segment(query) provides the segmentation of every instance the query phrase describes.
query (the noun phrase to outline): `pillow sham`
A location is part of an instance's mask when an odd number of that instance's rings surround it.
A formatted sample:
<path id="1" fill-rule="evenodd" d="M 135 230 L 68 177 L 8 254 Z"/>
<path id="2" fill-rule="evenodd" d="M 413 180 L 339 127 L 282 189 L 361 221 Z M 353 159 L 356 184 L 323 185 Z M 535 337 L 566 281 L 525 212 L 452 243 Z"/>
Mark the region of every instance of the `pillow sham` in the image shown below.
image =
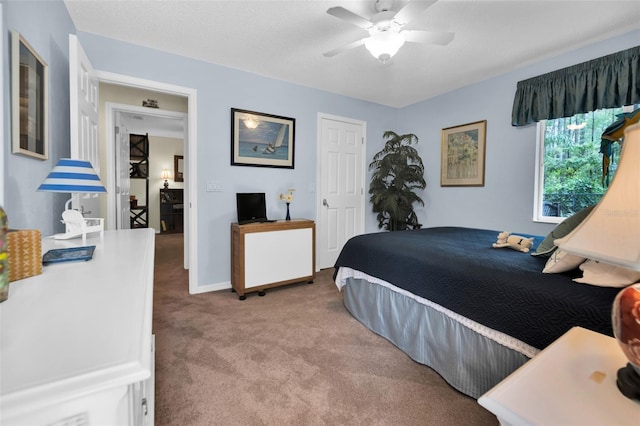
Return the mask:
<path id="1" fill-rule="evenodd" d="M 560 249 L 558 249 L 552 252 L 542 272 L 545 273 L 559 273 L 572 270 L 576 268 L 584 262 L 586 258 L 568 253 Z"/>
<path id="2" fill-rule="evenodd" d="M 608 264 L 590 259 L 580 265 L 580 268 L 583 272 L 583 277 L 574 279 L 575 282 L 605 287 L 625 287 L 636 282 L 640 281 L 640 271 L 633 270 Z"/>
<path id="3" fill-rule="evenodd" d="M 557 248 L 554 243 L 554 240 L 561 238 L 567 235 L 581 223 L 589 214 L 595 205 L 583 209 L 571 216 L 567 218 L 555 227 L 538 246 L 535 252 L 531 253 L 534 256 L 550 256 L 553 251 Z"/>

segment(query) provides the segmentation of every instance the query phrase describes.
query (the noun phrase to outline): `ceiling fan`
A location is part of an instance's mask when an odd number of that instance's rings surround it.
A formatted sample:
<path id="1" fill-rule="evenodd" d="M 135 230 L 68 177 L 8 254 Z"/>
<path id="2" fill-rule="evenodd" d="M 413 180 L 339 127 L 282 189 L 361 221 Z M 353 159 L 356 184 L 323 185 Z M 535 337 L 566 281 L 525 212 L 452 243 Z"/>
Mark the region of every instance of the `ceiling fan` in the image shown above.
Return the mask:
<path id="1" fill-rule="evenodd" d="M 354 25 L 360 27 L 369 32 L 369 37 L 365 37 L 338 48 L 324 53 L 325 57 L 331 57 L 351 49 L 364 45 L 376 59 L 384 63 L 393 57 L 405 42 L 438 44 L 439 45 L 447 45 L 453 40 L 454 36 L 452 32 L 406 29 L 419 15 L 436 2 L 410 1 L 397 12 L 391 10 L 394 0 L 376 0 L 375 5 L 376 14 L 369 20 L 340 6 L 329 8 L 327 13 Z"/>

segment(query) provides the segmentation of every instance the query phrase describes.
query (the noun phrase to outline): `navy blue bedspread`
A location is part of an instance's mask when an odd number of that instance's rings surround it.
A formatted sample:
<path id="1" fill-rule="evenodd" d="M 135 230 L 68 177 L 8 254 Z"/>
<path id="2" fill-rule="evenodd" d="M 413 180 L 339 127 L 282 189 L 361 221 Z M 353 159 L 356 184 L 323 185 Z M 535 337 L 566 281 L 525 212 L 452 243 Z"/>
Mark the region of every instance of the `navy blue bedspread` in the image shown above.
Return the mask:
<path id="1" fill-rule="evenodd" d="M 561 274 L 542 274 L 546 259 L 506 248 L 491 248 L 497 237 L 498 231 L 456 227 L 438 227 L 418 230 L 376 233 L 357 236 L 347 241 L 334 267 L 344 266 L 364 272 L 436 303 L 476 322 L 514 337 L 538 349 L 543 349 L 575 325 L 612 336 L 611 317 L 611 305 L 620 289 L 594 286 L 573 282 L 571 279 L 581 275 L 579 270 Z M 542 236 L 534 239 L 534 248 L 541 242 Z"/>

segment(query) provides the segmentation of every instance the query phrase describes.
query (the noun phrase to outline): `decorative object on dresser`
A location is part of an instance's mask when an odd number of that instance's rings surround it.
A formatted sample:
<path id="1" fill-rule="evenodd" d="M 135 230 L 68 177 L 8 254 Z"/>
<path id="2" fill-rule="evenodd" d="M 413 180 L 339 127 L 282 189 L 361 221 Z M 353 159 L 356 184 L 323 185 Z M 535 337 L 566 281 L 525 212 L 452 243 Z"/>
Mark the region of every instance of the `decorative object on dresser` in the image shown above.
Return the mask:
<path id="1" fill-rule="evenodd" d="M 487 120 L 475 122 L 442 129 L 441 152 L 441 186 L 484 186 L 485 168 L 486 129 Z"/>
<path id="2" fill-rule="evenodd" d="M 42 270 L 41 243 L 41 232 L 38 230 L 9 230 L 7 236 L 9 263 L 9 281 L 15 281 L 41 274 Z"/>
<path id="3" fill-rule="evenodd" d="M 314 221 L 303 219 L 270 222 L 262 223 L 251 223 L 243 225 L 236 223 L 231 224 L 231 265 L 232 275 L 231 280 L 232 288 L 238 295 L 240 300 L 245 300 L 248 292 L 258 292 L 259 296 L 264 296 L 266 289 L 297 282 L 307 281 L 311 284 L 315 277 L 315 225 Z"/>
<path id="4" fill-rule="evenodd" d="M 183 220 L 184 222 L 184 207 L 183 188 L 160 188 L 160 217 L 161 233 L 182 233 L 184 229 Z"/>
<path id="5" fill-rule="evenodd" d="M 232 108 L 231 113 L 231 165 L 265 167 L 294 168 L 295 128 L 295 119 L 286 117 L 263 113 Z"/>
<path id="6" fill-rule="evenodd" d="M 43 160 L 48 159 L 48 128 L 49 90 L 48 65 L 16 30 L 11 32 L 11 62 L 12 122 L 12 152 L 29 156 Z"/>
<path id="7" fill-rule="evenodd" d="M 285 194 L 281 193 L 279 196 L 279 200 L 284 200 L 286 204 L 286 215 L 285 220 L 291 220 L 290 213 L 290 205 L 293 200 L 293 192 L 296 190 L 292 188 L 293 189 L 288 189 L 287 193 Z"/>
<path id="8" fill-rule="evenodd" d="M 42 258 L 42 264 L 46 266 L 51 264 L 58 263 L 76 261 L 87 261 L 92 259 L 95 248 L 95 244 L 90 246 L 72 247 L 67 248 L 51 249 L 45 253 Z"/>
<path id="9" fill-rule="evenodd" d="M 585 273 L 581 282 L 602 286 L 623 287 L 640 281 L 640 198 L 640 123 L 626 128 L 618 168 L 608 189 L 600 201 L 583 221 L 568 235 L 555 241 L 557 246 L 568 253 L 590 259 L 581 266 Z M 618 387 L 623 394 L 630 398 L 640 400 L 640 283 L 621 291 L 614 301 L 613 327 L 615 335 L 630 363 L 618 371 Z"/>
<path id="10" fill-rule="evenodd" d="M 70 193 L 74 194 L 83 193 L 107 193 L 94 169 L 89 161 L 73 159 L 61 158 L 37 190 L 47 192 Z M 81 236 L 85 241 L 87 233 L 104 231 L 104 218 L 84 218 L 82 213 L 70 208 L 73 197 L 65 203 L 65 210 L 62 214 L 62 221 L 66 226 L 66 233 L 53 235 L 55 239 L 69 239 Z"/>

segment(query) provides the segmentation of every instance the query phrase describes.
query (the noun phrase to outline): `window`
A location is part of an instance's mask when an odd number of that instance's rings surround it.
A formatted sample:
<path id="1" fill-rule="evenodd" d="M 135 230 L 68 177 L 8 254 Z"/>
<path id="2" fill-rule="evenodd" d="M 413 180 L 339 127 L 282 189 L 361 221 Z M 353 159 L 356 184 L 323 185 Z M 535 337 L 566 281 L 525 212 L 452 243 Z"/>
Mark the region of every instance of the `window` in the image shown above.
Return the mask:
<path id="1" fill-rule="evenodd" d="M 534 206 L 534 220 L 539 221 L 556 223 L 584 208 L 597 203 L 606 190 L 602 174 L 602 155 L 600 151 L 601 135 L 608 126 L 618 119 L 617 114 L 634 110 L 640 105 L 599 110 L 570 117 L 551 120 L 543 120 L 538 123 L 536 166 L 536 182 Z M 609 168 L 609 183 L 616 170 L 621 147 L 619 143 L 613 143 L 611 161 Z"/>

